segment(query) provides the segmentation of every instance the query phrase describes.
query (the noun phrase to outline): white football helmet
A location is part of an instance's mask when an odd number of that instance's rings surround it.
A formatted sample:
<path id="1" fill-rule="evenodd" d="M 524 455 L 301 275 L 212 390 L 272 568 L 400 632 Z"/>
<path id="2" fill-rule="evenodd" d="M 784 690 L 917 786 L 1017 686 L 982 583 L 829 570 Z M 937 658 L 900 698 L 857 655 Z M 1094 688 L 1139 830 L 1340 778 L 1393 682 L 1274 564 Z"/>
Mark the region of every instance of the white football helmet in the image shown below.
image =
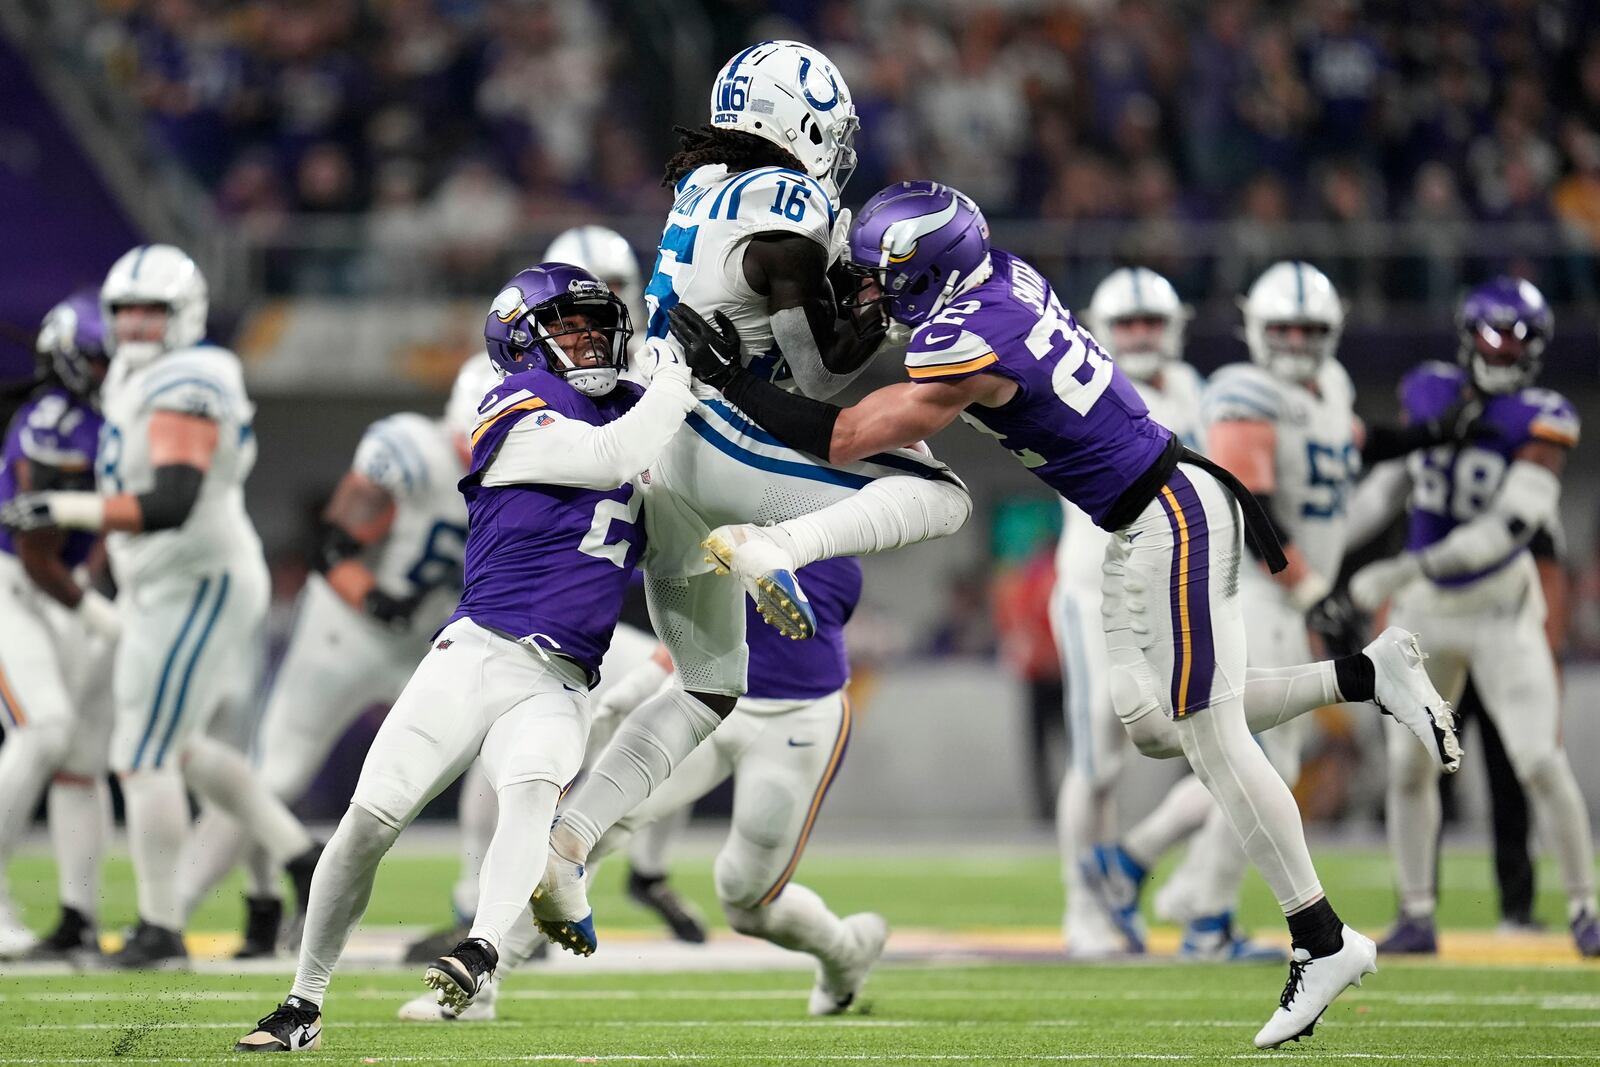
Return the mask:
<path id="1" fill-rule="evenodd" d="M 464 435 L 469 435 L 476 428 L 479 408 L 483 399 L 501 380 L 501 375 L 486 353 L 480 352 L 468 358 L 462 365 L 454 381 L 444 413 L 444 420 L 447 426 Z"/>
<path id="2" fill-rule="evenodd" d="M 1245 326 L 1245 338 L 1252 360 L 1286 381 L 1308 382 L 1316 376 L 1324 360 L 1334 356 L 1345 319 L 1345 308 L 1330 280 L 1318 268 L 1300 261 L 1281 261 L 1268 267 L 1252 286 L 1241 304 Z M 1298 325 L 1311 328 L 1313 332 L 1301 342 L 1271 335 L 1270 325 Z"/>
<path id="3" fill-rule="evenodd" d="M 568 229 L 557 236 L 544 252 L 540 262 L 565 263 L 580 267 L 604 281 L 628 306 L 635 315 L 642 306 L 642 289 L 640 265 L 627 239 L 615 231 L 599 225 L 583 225 Z"/>
<path id="4" fill-rule="evenodd" d="M 197 265 L 185 252 L 171 245 L 155 244 L 133 248 L 118 259 L 107 274 L 100 291 L 100 304 L 106 327 L 107 348 L 115 359 L 141 365 L 168 351 L 197 345 L 205 335 L 208 310 L 208 292 L 206 282 Z M 169 309 L 164 341 L 118 343 L 115 336 L 114 309 L 126 304 L 162 304 Z"/>
<path id="5" fill-rule="evenodd" d="M 1180 299 L 1172 284 L 1159 273 L 1144 267 L 1125 267 L 1112 272 L 1096 287 L 1085 314 L 1086 323 L 1096 340 L 1131 377 L 1147 382 L 1158 374 L 1165 363 L 1181 359 L 1184 334 L 1192 312 Z M 1116 322 L 1136 318 L 1161 319 L 1164 325 L 1149 347 L 1134 349 L 1117 344 L 1113 327 Z"/>
<path id="6" fill-rule="evenodd" d="M 713 81 L 710 99 L 710 124 L 716 128 L 736 130 L 761 137 L 793 153 L 836 200 L 854 167 L 857 159 L 852 144 L 859 123 L 848 86 L 831 60 L 811 46 L 791 41 L 764 41 L 744 49 L 730 59 Z"/>

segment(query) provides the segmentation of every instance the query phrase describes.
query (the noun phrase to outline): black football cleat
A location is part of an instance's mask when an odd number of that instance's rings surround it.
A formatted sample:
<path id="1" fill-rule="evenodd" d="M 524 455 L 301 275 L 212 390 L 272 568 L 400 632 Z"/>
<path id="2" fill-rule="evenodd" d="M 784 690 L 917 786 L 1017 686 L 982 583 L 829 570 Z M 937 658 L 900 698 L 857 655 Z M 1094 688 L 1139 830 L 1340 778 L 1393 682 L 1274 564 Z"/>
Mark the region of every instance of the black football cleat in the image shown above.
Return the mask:
<path id="1" fill-rule="evenodd" d="M 247 896 L 245 900 L 247 909 L 246 922 L 243 942 L 233 959 L 250 959 L 273 958 L 277 953 L 277 945 L 283 918 L 283 903 L 276 897 L 257 897 Z"/>
<path id="2" fill-rule="evenodd" d="M 707 932 L 703 921 L 689 904 L 669 885 L 665 876 L 648 877 L 630 870 L 627 885 L 627 895 L 632 901 L 653 912 L 667 925 L 676 939 L 687 943 L 702 944 L 707 940 Z"/>
<path id="3" fill-rule="evenodd" d="M 93 921 L 76 909 L 63 906 L 58 924 L 52 933 L 34 945 L 25 958 L 31 961 L 44 961 L 65 962 L 80 965 L 100 959 L 101 954 L 97 931 Z"/>
<path id="4" fill-rule="evenodd" d="M 113 968 L 134 970 L 165 969 L 188 966 L 189 957 L 180 932 L 140 920 L 128 936 L 122 949 L 106 958 L 106 963 Z"/>
<path id="5" fill-rule="evenodd" d="M 466 924 L 435 931 L 407 945 L 404 952 L 403 962 L 414 964 L 427 963 L 447 954 L 459 943 L 466 938 L 469 928 Z"/>
<path id="6" fill-rule="evenodd" d="M 472 1004 L 473 1000 L 493 976 L 498 960 L 498 951 L 486 941 L 476 938 L 467 938 L 458 943 L 449 953 L 435 960 L 427 969 L 424 976 L 424 983 L 438 991 L 440 1004 L 450 1009 L 459 1016 Z"/>
<path id="7" fill-rule="evenodd" d="M 255 1029 L 236 1042 L 234 1052 L 290 1052 L 311 1051 L 319 1048 L 322 1028 L 319 1006 L 291 995 L 271 1013 L 258 1022 Z"/>

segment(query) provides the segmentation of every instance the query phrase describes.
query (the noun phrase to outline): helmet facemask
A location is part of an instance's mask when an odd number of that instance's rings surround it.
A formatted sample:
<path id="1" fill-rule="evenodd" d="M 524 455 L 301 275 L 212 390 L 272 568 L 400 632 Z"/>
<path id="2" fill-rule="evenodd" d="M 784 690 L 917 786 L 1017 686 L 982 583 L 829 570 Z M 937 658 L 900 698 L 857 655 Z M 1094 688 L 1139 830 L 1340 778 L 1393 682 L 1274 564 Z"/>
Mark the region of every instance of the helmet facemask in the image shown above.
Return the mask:
<path id="1" fill-rule="evenodd" d="M 1168 315 L 1146 312 L 1126 315 L 1111 319 L 1106 325 L 1106 337 L 1095 337 L 1127 375 L 1141 381 L 1149 381 L 1155 378 L 1167 364 L 1179 358 L 1176 337 L 1181 331 L 1181 324 Z M 1139 332 L 1136 336 L 1129 337 L 1130 328 Z"/>
<path id="2" fill-rule="evenodd" d="M 1338 343 L 1338 331 L 1327 322 L 1311 321 L 1276 321 L 1264 323 L 1261 332 L 1261 347 L 1265 357 L 1263 362 L 1274 375 L 1289 381 L 1308 382 L 1316 378 L 1324 361 L 1332 357 Z"/>
<path id="3" fill-rule="evenodd" d="M 1486 320 L 1479 320 L 1468 324 L 1463 330 L 1463 346 L 1469 350 L 1469 368 L 1477 388 L 1487 394 L 1502 394 L 1514 392 L 1532 383 L 1538 374 L 1546 341 L 1526 320 L 1516 318 L 1508 322 L 1492 323 Z"/>
<path id="4" fill-rule="evenodd" d="M 620 373 L 627 365 L 627 346 L 633 332 L 626 304 L 602 285 L 585 287 L 551 299 L 531 309 L 527 325 L 533 329 L 532 344 L 542 349 L 549 370 L 563 378 L 579 392 L 591 397 L 604 396 L 614 389 Z"/>

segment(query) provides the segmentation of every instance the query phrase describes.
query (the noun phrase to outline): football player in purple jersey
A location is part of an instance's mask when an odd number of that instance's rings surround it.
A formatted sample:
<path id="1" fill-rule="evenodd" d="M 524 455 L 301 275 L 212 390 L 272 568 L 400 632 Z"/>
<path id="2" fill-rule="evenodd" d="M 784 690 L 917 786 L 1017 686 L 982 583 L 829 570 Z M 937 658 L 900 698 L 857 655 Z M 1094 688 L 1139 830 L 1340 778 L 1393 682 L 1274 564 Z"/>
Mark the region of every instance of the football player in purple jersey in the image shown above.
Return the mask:
<path id="1" fill-rule="evenodd" d="M 107 781 L 110 710 L 104 694 L 79 683 L 104 676 L 120 624 L 113 604 L 83 581 L 82 570 L 98 538 L 91 533 L 53 529 L 13 531 L 0 525 L 0 713 L 6 736 L 0 751 L 0 875 L 4 872 L 15 841 L 26 830 L 47 781 L 49 824 L 59 866 L 61 916 L 55 931 L 41 942 L 16 919 L 0 876 L 0 959 L 22 956 L 59 959 L 99 953 L 96 927 L 100 856 L 109 827 L 110 799 Z M 74 294 L 48 312 L 38 337 L 37 353 L 44 380 L 10 422 L 0 459 L 0 505 L 27 491 L 92 487 L 101 423 L 97 397 L 109 363 L 98 296 L 93 292 Z"/>
<path id="2" fill-rule="evenodd" d="M 315 869 L 297 973 L 287 999 L 235 1045 L 237 1051 L 299 1051 L 320 1045 L 321 1006 L 333 968 L 370 895 L 378 863 L 416 813 L 477 759 L 496 791 L 499 819 L 481 867 L 479 898 L 469 936 L 427 968 L 425 980 L 456 1013 L 465 1010 L 495 971 L 500 943 L 524 912 L 547 861 L 543 828 L 551 825 L 560 791 L 579 771 L 589 727 L 588 694 L 621 612 L 626 586 L 644 547 L 635 478 L 645 471 L 694 405 L 688 369 L 664 351 L 647 390 L 618 380 L 632 331 L 626 308 L 598 278 L 574 266 L 546 263 L 518 273 L 496 297 L 485 324 L 489 357 L 506 377 L 480 403 L 467 475 L 461 481 L 469 518 L 461 601 L 388 715 L 369 751 L 349 808 Z"/>
<path id="3" fill-rule="evenodd" d="M 1027 262 L 989 245 L 987 223 L 971 199 L 937 182 L 906 182 L 886 188 L 867 202 L 850 235 L 850 256 L 862 285 L 850 298 L 859 315 L 881 314 L 913 330 L 905 360 L 912 381 L 879 389 L 850 409 L 788 394 L 739 369 L 736 337 L 679 307 L 672 323 L 700 379 L 719 385 L 728 399 L 784 443 L 835 462 L 924 439 L 960 417 L 996 438 L 1033 472 L 1113 534 L 1104 565 L 1110 686 L 1117 714 L 1141 752 L 1186 758 L 1222 808 L 1286 913 L 1294 948 L 1279 1008 L 1254 1039 L 1269 1048 L 1309 1033 L 1333 998 L 1375 968 L 1375 945 L 1339 920 L 1317 881 L 1293 797 L 1250 735 L 1307 710 L 1294 688 L 1321 688 L 1335 700 L 1378 700 L 1411 727 L 1443 763 L 1452 737 L 1449 713 L 1418 670 L 1386 670 L 1365 656 L 1250 673 L 1267 684 L 1247 700 L 1244 629 L 1237 587 L 1246 527 L 1265 561 L 1280 570 L 1284 557 L 1258 504 L 1228 472 L 1192 452 L 1150 416 L 1136 390 Z"/>
<path id="4" fill-rule="evenodd" d="M 1579 436 L 1579 416 L 1565 396 L 1534 385 L 1553 330 L 1553 315 L 1541 292 L 1529 281 L 1502 276 L 1469 292 L 1459 311 L 1459 363 L 1426 362 L 1401 381 L 1401 403 L 1409 422 L 1424 422 L 1468 400 L 1482 405 L 1470 440 L 1411 453 L 1406 462 L 1378 468 L 1357 497 L 1406 503 L 1409 515 L 1406 552 L 1365 566 L 1350 579 L 1350 594 L 1357 606 L 1370 611 L 1390 600 L 1395 623 L 1428 633 L 1430 673 L 1446 696 L 1458 696 L 1472 667 L 1485 711 L 1499 729 L 1510 763 L 1536 809 L 1555 853 L 1568 899 L 1568 921 L 1581 954 L 1600 958 L 1600 913 L 1596 906 L 1593 844 L 1587 810 L 1561 743 L 1560 696 L 1553 657 L 1544 630 L 1546 606 L 1528 543 L 1541 528 L 1559 524 L 1560 477 Z M 1400 920 L 1380 951 L 1425 954 L 1436 950 L 1434 845 L 1441 820 L 1435 768 L 1390 733 L 1387 823 L 1400 886 Z"/>

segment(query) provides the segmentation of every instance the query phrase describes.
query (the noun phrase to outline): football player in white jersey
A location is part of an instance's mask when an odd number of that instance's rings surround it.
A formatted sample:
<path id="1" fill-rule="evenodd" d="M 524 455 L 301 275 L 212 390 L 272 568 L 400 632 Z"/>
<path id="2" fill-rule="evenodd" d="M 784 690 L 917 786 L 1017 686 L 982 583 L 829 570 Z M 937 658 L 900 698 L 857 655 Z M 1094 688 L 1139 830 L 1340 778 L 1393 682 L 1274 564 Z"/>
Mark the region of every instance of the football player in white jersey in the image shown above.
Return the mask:
<path id="1" fill-rule="evenodd" d="M 88 566 L 98 539 L 89 534 L 44 530 L 13 533 L 0 526 L 0 722 L 6 737 L 0 748 L 0 958 L 73 959 L 100 954 L 96 930 L 100 861 L 110 824 L 110 797 L 106 764 L 110 727 L 110 699 L 103 684 L 120 624 L 115 606 L 86 582 Z M 7 427 L 0 459 L 0 503 L 24 491 L 91 486 L 101 418 L 96 399 L 108 365 L 97 293 L 76 293 L 48 312 L 36 342 L 41 380 Z M 58 868 L 61 915 L 55 931 L 41 941 L 15 916 L 3 878 L 16 842 L 27 829 L 47 785 L 49 826 Z"/>
<path id="2" fill-rule="evenodd" d="M 1064 929 L 1069 954 L 1081 958 L 1100 957 L 1140 947 L 1126 940 L 1091 893 L 1083 875 L 1092 869 L 1094 847 L 1118 840 L 1115 792 L 1130 744 L 1113 708 L 1106 678 L 1107 662 L 1102 606 L 1102 565 L 1111 535 L 1094 524 L 1079 508 L 1062 498 L 1063 526 L 1057 552 L 1051 615 L 1066 681 L 1065 706 L 1071 753 L 1058 796 L 1057 820 L 1067 901 Z M 1146 267 L 1128 267 L 1111 272 L 1095 289 L 1085 316 L 1091 333 L 1129 376 L 1154 418 L 1193 448 L 1201 447 L 1200 401 L 1203 379 L 1182 357 L 1183 337 L 1190 312 L 1167 279 Z M 1164 805 L 1157 810 L 1187 816 L 1197 805 Z"/>
<path id="3" fill-rule="evenodd" d="M 644 799 L 729 714 L 746 683 L 744 592 L 751 594 L 765 618 L 793 637 L 809 637 L 815 623 L 793 571 L 807 563 L 837 555 L 861 555 L 949 535 L 966 522 L 972 501 L 959 479 L 921 450 L 895 449 L 846 465 L 829 464 L 775 440 L 714 389 L 696 390 L 698 405 L 651 469 L 644 489 L 650 548 L 645 562 L 647 595 L 656 632 L 671 649 L 681 682 L 648 701 L 623 723 L 553 831 L 549 870 L 533 905 L 552 939 L 582 953 L 592 952 L 582 860 L 607 829 Z M 812 397 L 831 396 L 855 378 L 887 337 L 883 318 L 842 315 L 827 274 L 843 253 L 850 217 L 838 207 L 839 189 L 854 165 L 853 137 L 858 124 L 849 89 L 833 63 L 815 48 L 788 41 L 762 41 L 735 54 L 713 82 L 709 125 L 688 132 L 666 171 L 675 196 L 646 293 L 648 347 L 669 345 L 668 313 L 679 303 L 732 318 L 756 379 L 786 383 Z"/>
<path id="4" fill-rule="evenodd" d="M 1203 399 L 1209 454 L 1234 472 L 1256 496 L 1273 521 L 1290 564 L 1275 576 L 1258 564 L 1241 569 L 1240 589 L 1245 609 L 1248 666 L 1262 668 L 1284 667 L 1312 659 L 1305 613 L 1329 593 L 1343 554 L 1345 503 L 1360 468 L 1359 431 L 1353 408 L 1353 384 L 1335 356 L 1345 314 L 1339 295 L 1322 271 L 1301 261 L 1284 261 L 1272 265 L 1254 282 L 1242 304 L 1250 362 L 1227 365 L 1213 374 Z M 1186 924 L 1182 954 L 1209 958 L 1252 959 L 1263 954 L 1232 930 L 1232 914 L 1248 862 L 1222 812 L 1213 809 L 1186 858 L 1157 899 L 1157 913 Z M 1291 786 L 1297 781 L 1308 718 L 1300 718 L 1260 735 L 1259 740 L 1277 770 Z"/>
<path id="5" fill-rule="evenodd" d="M 387 416 L 369 426 L 323 515 L 323 541 L 316 571 L 308 577 L 287 651 L 262 718 L 256 749 L 260 777 L 287 804 L 299 800 L 334 746 L 365 707 L 394 703 L 427 646 L 427 640 L 448 618 L 460 594 L 467 512 L 457 484 L 467 471 L 467 441 L 480 399 L 499 381 L 486 357 L 464 362 L 441 417 L 408 412 Z M 241 829 L 226 813 L 212 809 L 201 820 L 184 868 L 184 900 L 191 913 L 241 857 L 245 842 Z M 246 933 L 241 958 L 274 955 L 282 916 L 277 870 L 259 847 L 249 855 Z"/>
<path id="6" fill-rule="evenodd" d="M 229 811 L 294 879 L 303 904 L 318 850 L 305 830 L 263 784 L 241 753 L 204 735 L 206 725 L 252 661 L 247 647 L 259 640 L 268 598 L 268 575 L 259 540 L 244 508 L 243 485 L 256 457 L 252 410 L 236 355 L 203 341 L 208 305 L 205 281 L 191 258 L 171 245 L 149 245 L 130 250 L 111 267 L 99 295 L 111 342 L 112 360 L 103 392 L 104 426 L 97 464 L 97 491 L 49 491 L 20 495 L 9 506 L 5 521 L 15 528 L 57 527 L 106 533 L 122 624 L 113 673 L 115 712 L 110 764 L 121 780 L 137 887 L 139 923 L 112 963 L 129 968 L 186 960 L 178 857 L 189 828 L 185 786 Z"/>

